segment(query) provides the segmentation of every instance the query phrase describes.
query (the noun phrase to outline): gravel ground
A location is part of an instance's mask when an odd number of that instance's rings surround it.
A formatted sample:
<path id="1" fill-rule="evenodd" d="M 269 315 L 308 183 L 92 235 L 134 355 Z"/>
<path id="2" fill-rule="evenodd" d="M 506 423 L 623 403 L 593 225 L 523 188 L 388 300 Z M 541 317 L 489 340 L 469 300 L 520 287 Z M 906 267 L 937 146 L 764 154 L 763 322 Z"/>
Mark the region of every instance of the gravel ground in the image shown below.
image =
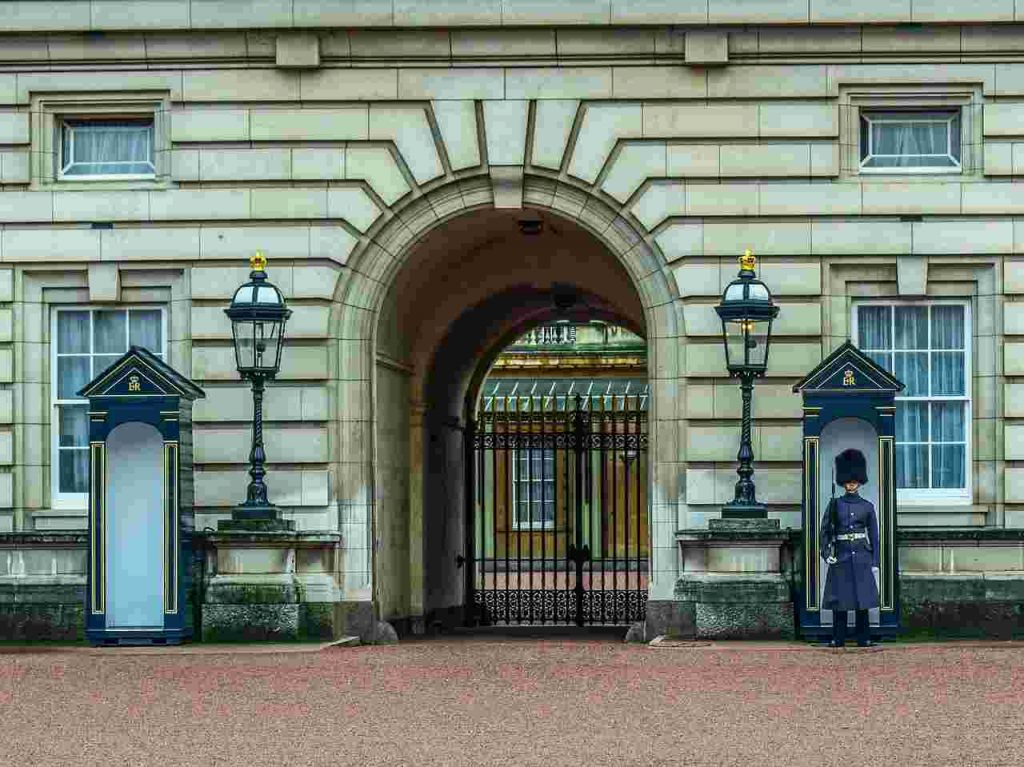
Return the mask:
<path id="1" fill-rule="evenodd" d="M 188 651 L 177 647 L 158 651 L 0 648 L 0 765 L 468 765 L 863 765 L 1024 765 L 1024 644 L 891 646 L 879 652 L 818 650 L 797 645 L 634 646 L 607 639 L 566 640 L 442 638 L 382 647 L 341 647 L 319 652 Z"/>

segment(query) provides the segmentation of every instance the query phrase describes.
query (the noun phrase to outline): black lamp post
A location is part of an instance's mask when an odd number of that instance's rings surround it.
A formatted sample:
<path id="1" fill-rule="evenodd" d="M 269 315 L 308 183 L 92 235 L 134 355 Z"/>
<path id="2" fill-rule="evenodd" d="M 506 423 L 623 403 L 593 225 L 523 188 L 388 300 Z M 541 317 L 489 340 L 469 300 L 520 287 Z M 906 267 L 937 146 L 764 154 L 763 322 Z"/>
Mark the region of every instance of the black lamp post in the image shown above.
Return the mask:
<path id="1" fill-rule="evenodd" d="M 748 249 L 740 261 L 739 276 L 726 287 L 720 303 L 715 309 L 722 322 L 727 366 L 730 376 L 740 378 L 742 398 L 742 428 L 740 448 L 737 457 L 739 464 L 737 472 L 740 478 L 735 487 L 735 498 L 723 507 L 722 518 L 767 518 L 767 507 L 757 501 L 753 475 L 753 452 L 751 444 L 751 405 L 754 379 L 764 375 L 769 355 L 772 322 L 779 312 L 779 307 L 773 304 L 770 292 L 764 283 L 757 279 L 755 273 L 756 259 Z"/>
<path id="2" fill-rule="evenodd" d="M 226 313 L 231 321 L 237 369 L 243 379 L 251 382 L 254 406 L 249 475 L 251 479 L 247 489 L 246 500 L 232 511 L 232 520 L 220 523 L 222 529 L 268 530 L 289 530 L 294 528 L 294 521 L 281 519 L 279 509 L 268 501 L 264 477 L 266 473 L 262 428 L 262 406 L 265 382 L 274 378 L 280 369 L 285 324 L 291 313 L 277 287 L 268 281 L 265 271 L 267 260 L 259 250 L 250 260 L 250 280 L 238 288 Z"/>

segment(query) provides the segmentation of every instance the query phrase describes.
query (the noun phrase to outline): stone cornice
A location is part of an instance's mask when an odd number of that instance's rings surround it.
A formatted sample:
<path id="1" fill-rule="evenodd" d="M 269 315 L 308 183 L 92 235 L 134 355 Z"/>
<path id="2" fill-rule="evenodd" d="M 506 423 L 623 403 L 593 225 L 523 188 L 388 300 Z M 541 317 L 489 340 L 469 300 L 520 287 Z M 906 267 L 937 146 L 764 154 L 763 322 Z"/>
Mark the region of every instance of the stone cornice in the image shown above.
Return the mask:
<path id="1" fill-rule="evenodd" d="M 980 9 L 976 3 L 914 3 L 909 0 L 774 0 L 744 4 L 732 0 L 581 0 L 541 3 L 530 0 L 298 0 L 270 0 L 242 5 L 214 0 L 163 0 L 141 18 L 139 3 L 128 0 L 65 0 L 58 15 L 53 13 L 53 3 L 41 0 L 4 3 L 0 13 L 0 26 L 15 32 L 42 31 L 102 31 L 146 29 L 186 30 L 205 29 L 234 29 L 405 28 L 476 27 L 499 28 L 566 26 L 606 28 L 627 25 L 687 25 L 691 26 L 768 24 L 795 25 L 1012 22 L 1024 19 L 1024 10 L 1012 0 L 994 0 Z"/>

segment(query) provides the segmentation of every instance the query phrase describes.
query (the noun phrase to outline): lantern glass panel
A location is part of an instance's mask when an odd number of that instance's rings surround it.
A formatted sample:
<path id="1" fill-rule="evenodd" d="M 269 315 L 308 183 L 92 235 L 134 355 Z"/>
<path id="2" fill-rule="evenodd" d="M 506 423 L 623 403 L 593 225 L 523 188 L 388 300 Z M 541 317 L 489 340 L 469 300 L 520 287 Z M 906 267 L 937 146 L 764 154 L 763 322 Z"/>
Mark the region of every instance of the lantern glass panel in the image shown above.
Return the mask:
<path id="1" fill-rule="evenodd" d="M 257 358 L 256 365 L 260 370 L 271 373 L 276 373 L 280 363 L 281 341 L 281 331 L 283 323 L 279 321 L 264 321 L 259 324 L 260 335 L 257 342 L 256 349 Z"/>
<path id="2" fill-rule="evenodd" d="M 755 321 L 748 318 L 743 318 L 723 322 L 726 346 L 727 366 L 732 369 L 743 368 L 757 370 L 763 370 L 766 364 L 770 339 L 770 330 L 771 320 L 763 321 Z"/>
<path id="3" fill-rule="evenodd" d="M 255 323 L 251 320 L 235 320 L 232 324 L 233 328 L 234 342 L 236 354 L 236 365 L 238 370 L 250 370 L 254 367 L 255 331 Z"/>

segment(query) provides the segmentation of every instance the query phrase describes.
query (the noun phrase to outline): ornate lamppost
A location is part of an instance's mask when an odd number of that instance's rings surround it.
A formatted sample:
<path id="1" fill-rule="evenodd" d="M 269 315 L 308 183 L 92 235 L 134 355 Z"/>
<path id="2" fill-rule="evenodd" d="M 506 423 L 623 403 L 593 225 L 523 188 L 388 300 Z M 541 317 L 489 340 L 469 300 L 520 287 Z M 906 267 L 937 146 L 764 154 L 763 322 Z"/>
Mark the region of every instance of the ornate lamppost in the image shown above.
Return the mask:
<path id="1" fill-rule="evenodd" d="M 751 444 L 751 406 L 754 380 L 765 374 L 769 353 L 772 322 L 779 312 L 766 285 L 755 277 L 756 260 L 749 248 L 740 259 L 740 270 L 737 278 L 728 285 L 715 309 L 722 322 L 727 366 L 730 376 L 740 380 L 742 397 L 742 423 L 741 442 L 737 458 L 739 479 L 735 487 L 735 498 L 723 507 L 722 518 L 767 518 L 767 507 L 757 501 L 753 479 L 753 452 Z"/>
<path id="2" fill-rule="evenodd" d="M 270 530 L 293 530 L 295 522 L 282 519 L 278 508 L 269 502 L 264 481 L 266 456 L 264 450 L 262 428 L 262 404 L 266 380 L 274 379 L 280 368 L 285 324 L 291 313 L 279 289 L 268 281 L 266 271 L 267 259 L 258 251 L 250 260 L 250 279 L 236 290 L 230 306 L 224 311 L 231 321 L 237 370 L 242 378 L 251 382 L 254 410 L 249 474 L 251 478 L 244 502 L 232 510 L 232 520 L 221 522 L 220 529 Z"/>

